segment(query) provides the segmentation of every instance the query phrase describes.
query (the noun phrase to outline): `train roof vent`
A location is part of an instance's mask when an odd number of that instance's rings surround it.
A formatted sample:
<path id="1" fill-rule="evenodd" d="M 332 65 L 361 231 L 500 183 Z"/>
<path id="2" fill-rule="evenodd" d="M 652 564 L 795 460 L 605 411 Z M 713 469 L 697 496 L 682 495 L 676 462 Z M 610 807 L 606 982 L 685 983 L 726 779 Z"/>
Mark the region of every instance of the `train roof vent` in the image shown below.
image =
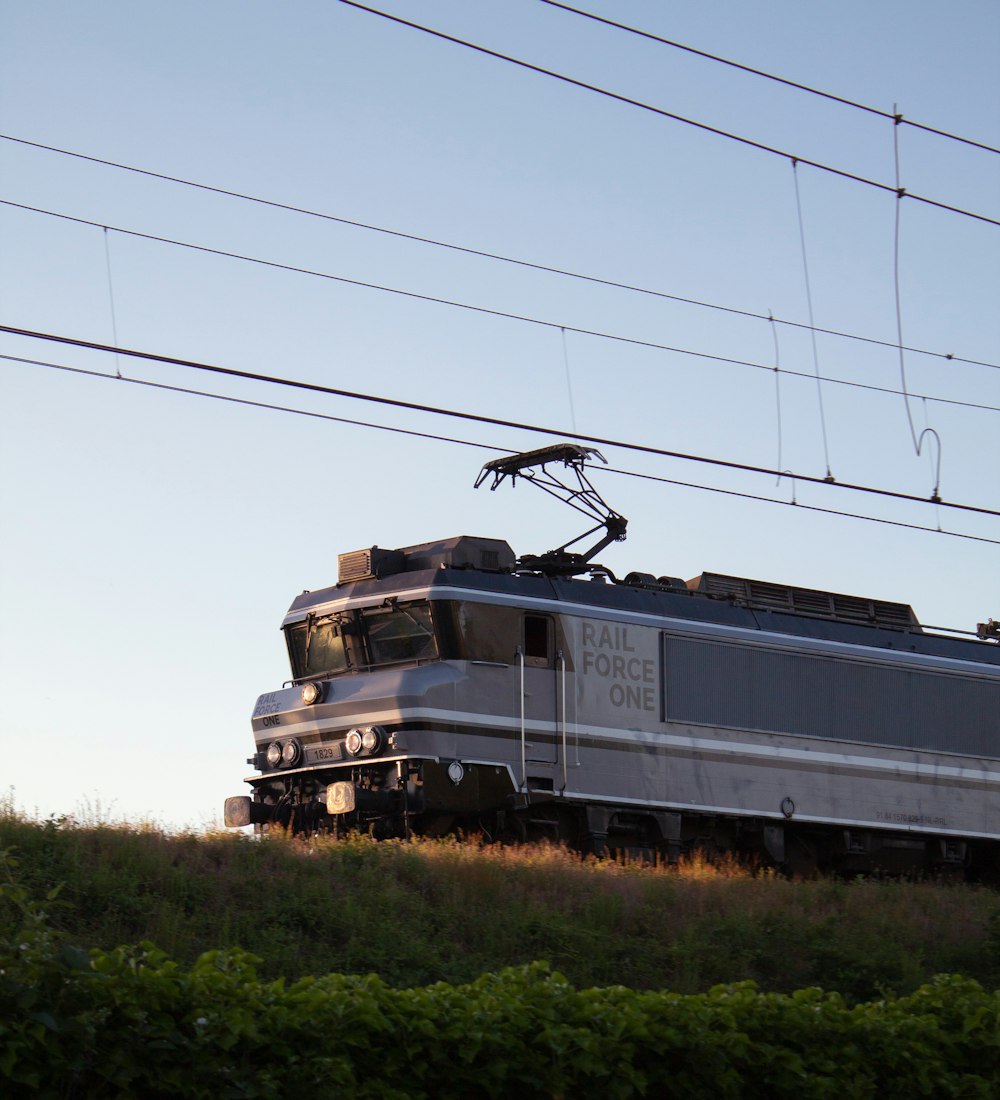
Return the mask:
<path id="1" fill-rule="evenodd" d="M 374 547 L 338 555 L 338 584 L 374 579 L 405 572 L 446 568 L 459 568 L 498 572 L 512 571 L 516 561 L 516 554 L 505 540 L 467 536 L 458 536 L 453 538 L 397 549 L 384 549 Z"/>
<path id="2" fill-rule="evenodd" d="M 920 629 L 920 625 L 911 607 L 908 605 L 882 601 L 873 601 L 876 620 L 880 625 L 896 626 L 902 629 Z"/>
<path id="3" fill-rule="evenodd" d="M 796 588 L 790 590 L 792 606 L 794 610 L 806 614 L 829 616 L 835 613 L 835 598 L 825 592 Z"/>
<path id="4" fill-rule="evenodd" d="M 503 540 L 470 536 L 458 536 L 448 539 L 408 547 L 401 551 L 404 557 L 406 571 L 443 568 L 464 568 L 496 572 L 513 570 L 517 556 L 507 542 Z"/>
<path id="5" fill-rule="evenodd" d="M 831 597 L 835 618 L 853 621 L 868 622 L 873 618 L 873 609 L 872 602 L 862 598 L 832 594 Z"/>
<path id="6" fill-rule="evenodd" d="M 868 599 L 834 593 L 717 574 L 705 573 L 688 582 L 689 589 L 716 598 L 727 598 L 738 605 L 764 610 L 781 611 L 839 621 L 919 631 L 921 627 L 910 605 Z"/>
<path id="7" fill-rule="evenodd" d="M 370 548 L 338 555 L 338 583 L 342 584 L 367 579 L 372 579 L 403 571 L 403 555 L 400 551 L 382 549 L 376 546 Z"/>

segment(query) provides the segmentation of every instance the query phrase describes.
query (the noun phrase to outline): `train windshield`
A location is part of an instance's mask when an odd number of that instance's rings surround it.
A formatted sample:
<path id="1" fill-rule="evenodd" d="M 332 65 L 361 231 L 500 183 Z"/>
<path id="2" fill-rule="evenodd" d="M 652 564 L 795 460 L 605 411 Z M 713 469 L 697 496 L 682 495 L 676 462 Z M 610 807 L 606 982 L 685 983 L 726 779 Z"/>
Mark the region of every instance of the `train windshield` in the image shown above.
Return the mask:
<path id="1" fill-rule="evenodd" d="M 430 606 L 426 603 L 403 606 L 394 603 L 387 607 L 365 610 L 362 615 L 366 630 L 370 660 L 372 664 L 379 664 L 432 659 L 437 656 Z"/>
<path id="2" fill-rule="evenodd" d="M 334 675 L 347 669 L 349 664 L 345 642 L 344 624 L 339 616 L 327 616 L 321 617 L 309 616 L 305 621 L 289 627 L 287 631 L 288 645 L 295 678 L 302 678 L 323 675 Z"/>
<path id="3" fill-rule="evenodd" d="M 380 606 L 323 616 L 310 615 L 306 620 L 288 626 L 286 631 L 293 675 L 297 679 L 331 676 L 353 669 L 436 659 L 438 652 L 430 606 L 426 602 L 403 605 L 390 601 Z"/>

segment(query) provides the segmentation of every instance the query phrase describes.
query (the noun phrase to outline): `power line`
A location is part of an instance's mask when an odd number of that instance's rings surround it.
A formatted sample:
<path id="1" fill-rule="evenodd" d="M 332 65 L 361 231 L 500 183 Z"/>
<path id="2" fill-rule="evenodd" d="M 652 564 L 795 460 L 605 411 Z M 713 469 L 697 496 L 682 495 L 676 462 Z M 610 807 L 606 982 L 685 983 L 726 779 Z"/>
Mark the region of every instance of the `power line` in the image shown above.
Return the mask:
<path id="1" fill-rule="evenodd" d="M 948 204 L 840 169 L 686 117 L 653 105 L 488 48 L 351 0 L 337 0 L 342 4 L 434 37 L 594 93 L 613 100 L 692 127 L 699 130 L 787 160 L 808 166 L 835 176 L 937 208 L 995 226 L 1000 227 L 1000 220 Z"/>
<path id="2" fill-rule="evenodd" d="M 936 443 L 936 456 L 935 477 L 933 494 L 937 496 L 942 457 L 942 442 L 939 433 L 928 425 L 918 437 L 914 424 L 910 406 L 910 396 L 908 392 L 902 334 L 902 302 L 900 274 L 901 203 L 897 201 L 894 219 L 893 266 L 894 280 L 894 298 L 897 332 L 897 341 L 900 349 L 898 353 L 901 383 L 905 410 L 912 441 L 917 457 L 921 456 L 925 440 L 930 439 Z M 900 168 L 898 126 L 893 131 L 893 146 L 896 180 L 900 179 Z"/>
<path id="3" fill-rule="evenodd" d="M 886 111 L 736 62 L 622 23 L 573 7 L 558 0 L 540 0 L 547 5 L 629 33 L 780 84 L 891 121 L 897 125 L 906 125 L 924 132 L 956 141 L 987 152 L 1000 154 L 1000 149 L 981 142 L 905 118 L 899 114 Z"/>
<path id="4" fill-rule="evenodd" d="M 977 535 L 891 520 L 883 517 L 877 517 L 808 505 L 795 501 L 789 501 L 711 486 L 665 478 L 660 476 L 606 467 L 596 467 L 598 473 L 614 473 L 676 486 L 690 488 L 739 498 L 754 502 L 768 503 L 815 512 L 841 518 L 849 518 L 906 529 L 938 534 L 996 545 L 1000 545 L 1000 540 Z"/>
<path id="5" fill-rule="evenodd" d="M 0 360 L 38 366 L 87 377 L 136 385 L 150 389 L 210 399 L 263 410 L 280 412 L 437 442 L 443 442 L 487 451 L 513 453 L 513 449 L 495 444 L 490 444 L 323 413 L 200 390 L 102 372 L 41 360 L 0 353 Z M 739 498 L 757 503 L 766 503 L 834 516 L 1000 546 L 1000 539 L 892 520 L 886 518 L 831 509 L 713 486 L 611 467 L 598 467 L 597 472 L 637 478 L 674 486 Z"/>
<path id="6" fill-rule="evenodd" d="M 289 413 L 335 423 L 372 429 L 431 441 L 444 442 L 487 450 L 510 450 L 497 446 L 467 441 L 463 439 L 371 422 L 269 403 L 147 380 L 80 368 L 54 362 L 0 353 L 0 360 L 38 366 L 92 378 L 122 382 L 151 389 L 206 398 L 259 409 Z"/>
<path id="7" fill-rule="evenodd" d="M 0 324 L 0 331 L 8 334 L 189 369 L 377 404 L 417 412 L 582 441 L 663 457 L 709 465 L 744 473 L 791 478 L 802 483 L 821 485 L 915 503 L 928 504 L 1000 518 L 1000 511 L 975 505 L 922 497 L 897 491 L 806 475 L 722 459 L 682 452 L 556 428 L 455 410 L 276 376 L 239 370 L 206 363 Z"/>
<path id="8" fill-rule="evenodd" d="M 794 161 L 792 167 L 795 186 L 796 205 L 803 266 L 805 288 L 810 324 L 813 325 L 813 310 L 808 261 L 797 168 Z M 812 332 L 811 339 L 818 404 L 827 477 L 832 477 L 831 473 L 824 406 L 818 361 L 818 350 L 815 332 Z"/>
<path id="9" fill-rule="evenodd" d="M 239 253 L 115 226 L 108 226 L 96 221 L 11 201 L 0 199 L 2 205 L 140 239 L 252 264 L 437 304 L 553 329 L 647 348 L 725 364 L 772 372 L 776 369 L 771 365 L 643 340 L 619 334 L 571 326 L 561 322 L 498 310 L 473 304 L 364 281 Z M 782 373 L 795 377 L 890 395 L 899 396 L 905 391 L 880 386 L 783 368 Z M 922 400 L 999 413 L 1000 407 L 933 395 L 911 394 Z M 898 345 L 888 345 L 895 350 Z"/>
<path id="10" fill-rule="evenodd" d="M 1 133 L 1 140 L 221 196 L 367 231 L 572 279 L 747 318 L 896 350 L 899 346 L 894 342 L 812 325 L 740 308 L 710 302 L 509 256 L 358 221 L 337 215 L 191 180 Z M 1000 369 L 1000 364 L 907 345 L 903 350 L 952 362 Z M 78 218 L 7 200 L 0 200 L 5 205 L 105 228 L 104 223 Z M 150 239 L 181 244 L 165 238 L 145 235 Z M 144 236 L 135 231 L 118 228 L 118 232 Z"/>

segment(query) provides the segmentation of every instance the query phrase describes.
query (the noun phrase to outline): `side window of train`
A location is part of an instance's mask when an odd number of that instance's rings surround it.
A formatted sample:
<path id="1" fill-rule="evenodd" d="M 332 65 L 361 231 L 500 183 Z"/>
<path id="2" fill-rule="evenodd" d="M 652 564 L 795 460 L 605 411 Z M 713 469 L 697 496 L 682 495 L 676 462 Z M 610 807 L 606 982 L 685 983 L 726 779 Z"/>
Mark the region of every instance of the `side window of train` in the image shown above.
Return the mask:
<path id="1" fill-rule="evenodd" d="M 553 655 L 553 622 L 549 616 L 526 614 L 523 621 L 523 651 L 526 664 L 535 667 L 551 667 Z"/>

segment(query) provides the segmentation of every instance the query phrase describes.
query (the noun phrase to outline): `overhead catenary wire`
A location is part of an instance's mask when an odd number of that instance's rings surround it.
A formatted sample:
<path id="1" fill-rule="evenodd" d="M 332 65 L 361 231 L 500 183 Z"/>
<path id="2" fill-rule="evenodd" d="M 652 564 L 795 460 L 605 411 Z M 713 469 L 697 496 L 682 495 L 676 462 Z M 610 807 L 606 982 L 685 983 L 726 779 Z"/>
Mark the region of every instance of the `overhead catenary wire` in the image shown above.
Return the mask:
<path id="1" fill-rule="evenodd" d="M 339 224 L 366 231 L 546 273 L 732 315 L 765 321 L 800 330 L 812 330 L 812 325 L 746 309 L 710 302 L 624 282 L 531 261 L 368 223 L 329 213 L 155 171 L 1 133 L 0 140 L 56 154 L 248 203 Z M 960 356 L 954 353 L 906 346 L 906 351 L 957 363 L 1000 369 L 1000 363 Z M 892 349 L 898 347 L 894 342 L 839 330 L 818 327 L 814 330 L 821 334 Z M 11 200 L 0 200 L 0 204 L 92 225 L 103 223 L 67 215 Z M 137 231 L 118 229 L 119 232 L 140 235 Z M 157 240 L 169 239 L 145 235 Z"/>
<path id="2" fill-rule="evenodd" d="M 637 338 L 619 334 L 569 325 L 563 322 L 510 312 L 335 274 L 121 227 L 110 227 L 93 220 L 1 199 L 1 205 L 122 234 L 126 236 L 233 260 L 320 279 L 519 322 L 614 342 L 701 359 L 712 362 L 766 371 L 774 369 L 771 365 Z M 855 389 L 897 396 L 903 391 L 873 384 L 819 375 L 820 381 Z M 1000 407 L 935 395 L 912 394 L 929 401 L 990 412 L 1000 412 Z M 816 374 L 785 368 L 783 374 L 813 381 L 817 378 Z M 978 363 L 968 360 L 954 360 L 1000 370 L 1000 364 Z M 781 323 L 775 317 L 761 316 L 773 325 Z M 896 351 L 897 345 L 886 342 L 885 346 Z"/>
<path id="3" fill-rule="evenodd" d="M 819 368 L 818 348 L 814 326 L 814 313 L 803 216 L 797 167 L 797 162 L 793 160 L 792 165 L 798 226 L 808 312 L 811 329 L 811 342 L 817 393 L 817 400 L 827 478 L 832 478 L 824 403 Z"/>
<path id="4" fill-rule="evenodd" d="M 963 532 L 956 532 L 937 527 L 924 526 L 905 522 L 805 504 L 794 500 L 783 500 L 719 487 L 687 482 L 641 472 L 620 470 L 613 467 L 595 467 L 598 473 L 622 474 L 639 479 L 648 480 L 681 487 L 685 487 L 743 499 L 755 502 L 778 504 L 788 507 L 844 518 L 850 518 L 889 526 L 958 538 L 1000 546 L 1000 540 Z"/>
<path id="5" fill-rule="evenodd" d="M 0 353 L 0 360 L 48 368 L 85 377 L 134 385 L 154 390 L 204 398 L 269 411 L 273 411 L 432 441 L 457 445 L 492 452 L 516 453 L 508 447 L 417 430 L 276 404 L 133 377 L 127 377 L 49 361 Z M 596 473 L 626 476 L 699 491 L 709 492 L 758 503 L 777 505 L 827 515 L 1000 546 L 1000 539 L 880 517 L 811 505 L 714 486 L 612 467 L 594 467 Z"/>
<path id="6" fill-rule="evenodd" d="M 765 143 L 686 117 L 645 102 L 535 64 L 360 3 L 355 0 L 337 0 L 341 4 L 502 61 L 656 115 L 789 161 L 795 160 L 800 163 L 840 178 L 886 192 L 896 194 L 896 188 L 891 185 L 769 145 Z M 908 191 L 905 196 L 915 201 L 951 213 L 1000 227 L 1000 220 Z"/>
<path id="7" fill-rule="evenodd" d="M 918 457 L 921 455 L 925 439 L 929 438 L 937 443 L 937 461 L 934 473 L 934 485 L 931 500 L 938 496 L 939 491 L 942 455 L 942 441 L 936 430 L 928 426 L 917 436 L 909 404 L 910 396 L 908 392 L 903 345 L 902 302 L 900 273 L 901 197 L 895 205 L 894 217 L 893 262 L 895 316 L 896 321 L 900 378 L 906 416 L 914 449 Z M 893 128 L 893 148 L 895 175 L 898 186 L 900 179 L 900 157 L 899 156 L 898 125 Z"/>
<path id="8" fill-rule="evenodd" d="M 0 324 L 0 333 L 90 350 L 225 376 L 361 401 L 411 411 L 576 440 L 657 456 L 712 466 L 739 472 L 773 477 L 781 473 L 772 468 L 663 448 L 591 434 L 567 431 L 559 427 L 535 424 L 452 409 L 278 376 L 243 370 L 135 349 L 114 346 L 65 335 L 49 333 Z M 783 475 L 793 477 L 796 481 L 920 504 L 932 503 L 928 498 L 889 489 L 845 482 L 785 471 Z M 933 503 L 960 511 L 1000 518 L 1000 510 L 954 501 L 939 500 Z"/>
<path id="9" fill-rule="evenodd" d="M 569 412 L 571 425 L 574 431 L 576 430 L 576 422 L 571 373 L 568 346 L 565 327 L 561 327 L 561 338 L 563 357 L 563 361 L 567 391 Z"/>
<path id="10" fill-rule="evenodd" d="M 107 227 L 104 227 L 104 240 L 110 315 L 112 334 L 112 342 L 117 346 L 118 338 L 112 274 L 112 269 L 108 231 Z M 120 368 L 116 358 L 116 373 L 121 376 Z"/>
<path id="11" fill-rule="evenodd" d="M 836 103 L 899 124 L 903 124 L 923 132 L 954 141 L 994 154 L 1000 154 L 1000 149 L 982 142 L 900 116 L 875 107 L 761 70 L 611 19 L 572 6 L 557 0 L 539 0 L 544 4 L 629 33 L 693 55 Z"/>
<path id="12" fill-rule="evenodd" d="M 781 471 L 783 463 L 783 432 L 780 385 L 781 366 L 780 359 L 780 350 L 777 331 L 772 324 L 772 332 L 774 344 L 774 363 L 773 367 L 775 384 L 776 426 L 777 438 L 777 468 Z M 779 474 L 776 480 L 776 484 L 780 482 L 781 475 Z"/>
<path id="13" fill-rule="evenodd" d="M 291 413 L 324 421 L 383 431 L 404 436 L 485 449 L 505 450 L 502 448 L 443 435 L 309 410 L 263 402 L 235 396 L 190 388 L 134 377 L 128 377 L 45 360 L 0 353 L 0 360 L 42 367 L 90 378 L 122 382 L 150 389 L 217 400 L 223 402 L 265 410 Z"/>

